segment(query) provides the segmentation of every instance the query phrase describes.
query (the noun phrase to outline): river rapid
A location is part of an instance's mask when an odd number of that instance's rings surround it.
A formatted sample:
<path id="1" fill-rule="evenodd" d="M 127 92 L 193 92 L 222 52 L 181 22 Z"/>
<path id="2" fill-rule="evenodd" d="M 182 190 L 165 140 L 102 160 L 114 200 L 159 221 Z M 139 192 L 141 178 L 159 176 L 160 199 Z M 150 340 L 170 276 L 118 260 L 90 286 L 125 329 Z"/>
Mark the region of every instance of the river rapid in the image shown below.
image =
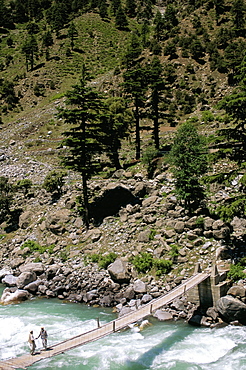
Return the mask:
<path id="1" fill-rule="evenodd" d="M 246 370 L 246 327 L 240 326 L 228 326 L 219 329 L 201 328 L 192 327 L 183 322 L 160 322 L 151 318 L 151 324 L 140 332 L 138 327 L 133 327 L 118 333 L 113 334 L 99 340 L 67 352 L 56 357 L 38 362 L 28 369 L 33 370 L 40 369 L 83 370 L 140 370 L 151 369 L 200 370 Z M 29 301 L 0 307 L 0 360 L 6 359 L 29 352 L 27 340 L 30 329 L 34 331 L 34 337 L 38 336 L 41 326 L 45 327 L 48 333 L 48 344 L 51 345 L 97 327 L 97 317 L 102 325 L 103 324 L 117 317 L 111 309 L 97 308 L 79 304 L 65 303 L 55 299 L 40 299 L 36 298 Z M 39 338 L 36 342 L 38 348 L 41 348 L 41 342 Z"/>

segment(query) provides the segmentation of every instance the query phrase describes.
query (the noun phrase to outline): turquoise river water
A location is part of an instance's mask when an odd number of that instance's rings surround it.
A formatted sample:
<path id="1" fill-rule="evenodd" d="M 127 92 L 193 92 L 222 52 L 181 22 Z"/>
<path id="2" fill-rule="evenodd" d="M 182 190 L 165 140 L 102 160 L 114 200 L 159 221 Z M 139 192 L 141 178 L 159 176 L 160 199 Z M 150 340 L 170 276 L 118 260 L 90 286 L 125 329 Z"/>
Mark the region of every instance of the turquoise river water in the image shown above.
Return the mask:
<path id="1" fill-rule="evenodd" d="M 82 346 L 50 359 L 38 362 L 28 369 L 33 370 L 42 369 L 81 370 L 144 370 L 148 369 L 203 370 L 246 370 L 246 327 L 238 326 L 228 326 L 220 329 L 196 328 L 182 322 L 158 322 L 152 318 L 151 325 L 140 331 L 135 327 L 113 334 L 94 342 Z M 27 339 L 30 330 L 34 330 L 34 336 L 38 335 L 41 326 L 45 327 L 49 336 L 49 344 L 53 344 L 97 327 L 97 317 L 102 324 L 117 317 L 110 309 L 95 308 L 80 304 L 64 303 L 55 299 L 34 299 L 20 304 L 0 306 L 0 359 L 6 359 L 23 354 L 29 351 Z M 41 342 L 37 341 L 37 346 L 41 347 Z"/>

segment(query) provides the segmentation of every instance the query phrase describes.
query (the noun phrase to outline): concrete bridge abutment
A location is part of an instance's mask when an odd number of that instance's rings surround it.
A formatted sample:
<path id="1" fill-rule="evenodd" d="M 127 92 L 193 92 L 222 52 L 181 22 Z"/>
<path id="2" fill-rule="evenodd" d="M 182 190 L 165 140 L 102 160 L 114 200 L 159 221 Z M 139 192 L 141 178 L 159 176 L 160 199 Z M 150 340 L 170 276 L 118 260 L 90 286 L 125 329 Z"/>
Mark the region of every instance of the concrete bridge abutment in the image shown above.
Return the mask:
<path id="1" fill-rule="evenodd" d="M 198 304 L 202 307 L 206 308 L 214 306 L 217 300 L 223 296 L 225 296 L 230 286 L 228 281 L 226 280 L 227 276 L 227 271 L 219 272 L 216 263 L 214 263 L 211 269 L 211 272 L 207 279 L 206 279 L 199 284 L 193 288 L 187 293 L 187 297 L 190 302 Z M 197 264 L 194 274 L 201 272 L 200 264 Z"/>

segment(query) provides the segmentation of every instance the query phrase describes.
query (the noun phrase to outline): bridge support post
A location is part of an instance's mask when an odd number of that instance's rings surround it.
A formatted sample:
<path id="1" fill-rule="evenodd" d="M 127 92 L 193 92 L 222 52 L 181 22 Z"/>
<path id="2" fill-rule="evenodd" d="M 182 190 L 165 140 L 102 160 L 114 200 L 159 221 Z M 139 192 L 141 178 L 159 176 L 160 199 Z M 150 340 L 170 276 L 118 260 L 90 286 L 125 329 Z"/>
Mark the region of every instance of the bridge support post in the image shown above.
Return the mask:
<path id="1" fill-rule="evenodd" d="M 97 327 L 100 328 L 100 322 L 98 317 L 97 320 Z"/>

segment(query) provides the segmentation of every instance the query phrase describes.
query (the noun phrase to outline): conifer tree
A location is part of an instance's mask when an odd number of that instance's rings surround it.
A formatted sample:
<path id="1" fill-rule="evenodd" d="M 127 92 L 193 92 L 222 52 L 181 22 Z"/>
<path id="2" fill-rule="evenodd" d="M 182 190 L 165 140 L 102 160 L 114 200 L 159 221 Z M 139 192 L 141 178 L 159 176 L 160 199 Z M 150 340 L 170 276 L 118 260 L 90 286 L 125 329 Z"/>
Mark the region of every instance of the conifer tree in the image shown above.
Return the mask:
<path id="1" fill-rule="evenodd" d="M 190 213 L 197 207 L 204 198 L 204 194 L 203 189 L 200 183 L 200 176 L 206 172 L 207 168 L 207 159 L 205 153 L 205 147 L 201 137 L 193 124 L 187 121 L 178 128 L 170 154 L 169 158 L 172 165 L 172 170 L 175 180 L 175 190 L 180 200 L 184 201 L 184 206 L 188 209 Z"/>
<path id="2" fill-rule="evenodd" d="M 34 35 L 32 35 L 27 37 L 22 47 L 22 51 L 25 56 L 26 60 L 26 68 L 28 72 L 28 66 L 30 62 L 30 69 L 33 70 L 34 64 L 34 60 L 36 56 L 37 58 L 38 52 L 38 45 L 36 39 Z"/>
<path id="3" fill-rule="evenodd" d="M 146 98 L 145 94 L 147 89 L 147 76 L 145 68 L 141 66 L 138 61 L 135 65 L 128 69 L 123 73 L 124 82 L 123 84 L 125 92 L 130 95 L 133 101 L 134 108 L 135 128 L 135 148 L 136 152 L 135 157 L 137 160 L 140 159 L 140 150 L 141 146 L 140 131 L 140 127 L 141 109 L 144 105 Z"/>
<path id="4" fill-rule="evenodd" d="M 149 66 L 147 72 L 147 76 L 149 85 L 151 92 L 151 97 L 150 101 L 151 109 L 151 116 L 153 120 L 154 124 L 153 134 L 154 138 L 155 147 L 158 151 L 159 149 L 159 116 L 160 118 L 159 106 L 161 98 L 161 94 L 165 87 L 164 80 L 162 76 L 163 70 L 162 66 L 158 57 L 154 57 Z"/>
<path id="5" fill-rule="evenodd" d="M 71 22 L 68 29 L 68 37 L 70 38 L 71 46 L 72 51 L 74 48 L 74 41 L 75 37 L 79 36 L 78 35 L 78 32 L 76 27 L 74 23 L 75 22 Z"/>
<path id="6" fill-rule="evenodd" d="M 121 5 L 116 12 L 115 21 L 116 27 L 119 29 L 126 29 L 128 27 L 128 23 L 126 15 Z"/>
<path id="7" fill-rule="evenodd" d="M 10 207 L 12 200 L 12 187 L 9 182 L 9 180 L 7 177 L 1 176 L 0 179 L 0 221 L 1 223 L 7 219 L 5 218 L 9 215 L 10 211 Z"/>
<path id="8" fill-rule="evenodd" d="M 101 18 L 104 19 L 108 17 L 108 6 L 106 0 L 101 0 L 99 3 L 98 7 L 99 9 L 99 13 Z"/>
<path id="9" fill-rule="evenodd" d="M 83 65 L 81 78 L 79 83 L 73 87 L 73 89 L 66 94 L 67 98 L 67 108 L 61 109 L 58 116 L 62 118 L 68 123 L 72 125 L 70 130 L 64 132 L 66 146 L 69 148 L 69 152 L 63 161 L 66 166 L 73 169 L 81 174 L 82 179 L 83 191 L 84 223 L 88 229 L 89 223 L 89 204 L 88 187 L 87 183 L 91 176 L 100 169 L 100 164 L 95 156 L 103 150 L 103 132 L 104 112 L 103 97 L 92 87 L 88 85 L 90 78 L 86 70 L 85 65 Z"/>
<path id="10" fill-rule="evenodd" d="M 145 95 L 147 88 L 147 76 L 145 68 L 141 66 L 139 59 L 141 52 L 141 46 L 137 34 L 133 33 L 125 55 L 123 59 L 123 65 L 126 66 L 126 70 L 123 74 L 123 78 L 124 80 L 123 85 L 125 93 L 130 96 L 133 101 L 134 110 L 135 126 L 135 137 L 136 155 L 136 159 L 140 159 L 140 127 L 141 107 L 143 107 L 146 98 Z"/>
<path id="11" fill-rule="evenodd" d="M 245 35 L 245 18 L 246 8 L 245 1 L 243 0 L 234 0 L 234 1 L 231 8 L 231 14 L 232 12 L 234 26 L 236 31 L 239 35 L 242 34 L 243 31 Z"/>
<path id="12" fill-rule="evenodd" d="M 43 46 L 45 49 L 46 60 L 49 60 L 49 47 L 53 45 L 53 39 L 52 34 L 50 30 L 46 31 L 43 37 Z"/>
<path id="13" fill-rule="evenodd" d="M 231 147 L 229 151 L 227 147 L 226 153 L 230 158 L 238 163 L 239 167 L 246 162 L 246 57 L 241 64 L 238 77 L 239 83 L 236 89 L 230 95 L 225 97 L 219 102 L 218 107 L 224 109 L 231 119 L 229 124 L 227 124 L 225 128 L 219 130 L 219 136 L 227 142 L 227 146 Z"/>
<path id="14" fill-rule="evenodd" d="M 121 141 L 129 135 L 129 127 L 132 121 L 132 113 L 127 106 L 127 102 L 123 98 L 117 97 L 108 98 L 105 102 L 106 106 L 106 110 L 104 126 L 104 133 L 105 131 L 104 141 L 106 148 L 108 154 L 116 170 L 121 168 L 119 157 L 119 151 L 121 147 Z"/>

